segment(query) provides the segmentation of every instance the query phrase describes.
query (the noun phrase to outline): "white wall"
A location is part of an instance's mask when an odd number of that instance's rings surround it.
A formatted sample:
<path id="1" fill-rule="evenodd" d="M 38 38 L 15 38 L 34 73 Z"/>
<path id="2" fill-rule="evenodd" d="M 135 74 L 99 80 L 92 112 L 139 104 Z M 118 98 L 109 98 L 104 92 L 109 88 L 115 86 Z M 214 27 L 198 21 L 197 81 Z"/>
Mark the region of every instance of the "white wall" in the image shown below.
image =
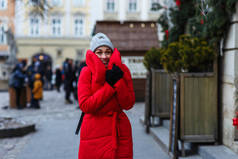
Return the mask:
<path id="1" fill-rule="evenodd" d="M 24 34 L 23 30 L 24 26 L 24 15 L 25 11 L 24 2 L 19 0 L 17 0 L 15 6 L 15 35 L 18 36 L 23 36 Z"/>
<path id="2" fill-rule="evenodd" d="M 90 27 L 90 30 L 92 30 L 92 32 L 96 21 L 99 20 L 103 20 L 103 0 L 91 0 L 90 7 L 91 5 L 90 13 L 91 17 L 90 15 L 90 22 L 91 20 L 90 25 L 91 23 Z"/>
<path id="3" fill-rule="evenodd" d="M 223 122 L 222 120 L 223 130 L 223 144 L 229 147 L 238 153 L 238 142 L 235 142 L 234 139 L 235 128 L 232 124 L 232 120 L 235 116 L 235 111 L 238 103 L 236 103 L 236 99 L 238 98 L 236 95 L 237 88 L 235 86 L 236 81 L 238 78 L 238 25 L 237 21 L 238 17 L 238 13 L 237 11 L 233 18 L 233 22 L 234 22 L 230 28 L 227 41 L 225 45 L 225 51 L 223 55 L 224 68 L 222 78 L 223 81 L 222 86 L 222 116 Z M 238 2 L 236 6 L 238 10 Z"/>

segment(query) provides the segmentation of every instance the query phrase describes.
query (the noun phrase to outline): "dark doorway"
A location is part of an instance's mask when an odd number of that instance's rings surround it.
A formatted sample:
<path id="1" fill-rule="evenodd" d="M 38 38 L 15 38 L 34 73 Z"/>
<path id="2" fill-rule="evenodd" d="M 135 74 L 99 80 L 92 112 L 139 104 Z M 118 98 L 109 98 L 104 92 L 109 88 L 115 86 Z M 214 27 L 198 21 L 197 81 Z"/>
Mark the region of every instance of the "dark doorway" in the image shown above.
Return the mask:
<path id="1" fill-rule="evenodd" d="M 39 53 L 35 54 L 32 58 L 35 58 L 39 61 L 42 68 L 41 68 L 43 72 L 46 72 L 47 68 L 47 67 L 51 67 L 52 69 L 52 60 L 51 56 L 47 55 L 49 54 L 43 53 Z"/>
<path id="2" fill-rule="evenodd" d="M 40 62 L 46 66 L 52 66 L 52 60 L 51 56 L 47 55 L 49 54 L 43 53 L 38 53 L 33 56 L 33 58 L 35 58 L 40 61 Z"/>

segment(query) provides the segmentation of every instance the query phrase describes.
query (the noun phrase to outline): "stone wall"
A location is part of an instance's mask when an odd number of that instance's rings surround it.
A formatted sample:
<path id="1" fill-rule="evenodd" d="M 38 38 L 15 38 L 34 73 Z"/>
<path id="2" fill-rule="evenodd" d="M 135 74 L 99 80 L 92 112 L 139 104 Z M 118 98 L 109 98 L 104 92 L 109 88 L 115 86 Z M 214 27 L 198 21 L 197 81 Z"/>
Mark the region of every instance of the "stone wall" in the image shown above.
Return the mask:
<path id="1" fill-rule="evenodd" d="M 235 128 L 232 124 L 232 120 L 235 116 L 235 110 L 237 109 L 238 103 L 236 102 L 238 98 L 238 44 L 238 10 L 233 18 L 233 23 L 230 28 L 228 38 L 225 45 L 225 50 L 222 57 L 223 57 L 223 63 L 222 84 L 222 124 L 223 144 L 229 147 L 237 153 L 238 153 L 238 142 L 234 141 L 235 135 Z M 238 9 L 238 2 L 236 6 L 237 7 L 237 11 Z"/>

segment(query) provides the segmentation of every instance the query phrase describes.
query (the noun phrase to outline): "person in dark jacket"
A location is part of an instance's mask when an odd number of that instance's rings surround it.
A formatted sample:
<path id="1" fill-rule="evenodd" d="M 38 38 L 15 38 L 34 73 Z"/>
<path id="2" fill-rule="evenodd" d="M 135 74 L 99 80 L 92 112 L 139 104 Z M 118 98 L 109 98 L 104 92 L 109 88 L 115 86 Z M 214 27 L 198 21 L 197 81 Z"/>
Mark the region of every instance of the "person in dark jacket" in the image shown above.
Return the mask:
<path id="1" fill-rule="evenodd" d="M 76 86 L 77 87 L 78 83 L 78 81 L 81 71 L 83 67 L 87 66 L 86 63 L 86 61 L 82 61 L 79 66 L 75 71 L 76 73 L 75 72 L 76 78 L 75 82 L 76 84 L 75 83 Z M 74 88 L 74 92 L 75 100 L 78 100 L 78 97 L 77 88 L 76 88 Z"/>
<path id="2" fill-rule="evenodd" d="M 22 109 L 23 107 L 22 105 L 21 107 L 20 101 L 21 95 L 21 91 L 24 86 L 25 76 L 23 72 L 23 66 L 20 62 L 19 65 L 18 63 L 13 71 L 14 75 L 14 81 L 13 86 L 15 90 L 16 94 L 16 105 L 18 109 Z"/>
<path id="3" fill-rule="evenodd" d="M 78 73 L 77 80 L 79 78 L 81 71 L 83 67 L 87 66 L 86 63 L 86 61 L 82 61 L 79 66 L 78 70 L 76 71 L 78 71 L 77 75 Z"/>
<path id="4" fill-rule="evenodd" d="M 56 77 L 55 81 L 56 79 L 55 84 L 56 88 L 58 92 L 60 92 L 60 88 L 62 83 L 62 72 L 60 68 L 57 68 L 56 71 Z"/>
<path id="5" fill-rule="evenodd" d="M 67 104 L 71 104 L 73 103 L 71 99 L 70 100 L 70 96 L 74 89 L 73 87 L 73 83 L 75 80 L 75 73 L 73 67 L 73 61 L 72 59 L 68 59 L 68 63 L 64 65 L 68 66 L 66 68 L 65 66 L 64 73 L 64 80 L 65 96 L 65 103 Z"/>
<path id="6" fill-rule="evenodd" d="M 79 77 L 78 86 L 78 96 L 79 106 L 82 111 L 85 114 L 82 122 L 80 133 L 80 142 L 78 155 L 78 159 L 133 159 L 133 151 L 132 132 L 130 123 L 126 115 L 123 110 L 127 110 L 132 108 L 135 102 L 135 97 L 131 75 L 129 70 L 126 65 L 122 64 L 120 54 L 118 50 L 114 48 L 109 38 L 104 33 L 97 33 L 92 39 L 90 46 L 90 50 L 87 51 L 86 56 L 86 62 L 87 66 L 83 67 Z"/>
<path id="7" fill-rule="evenodd" d="M 45 76 L 46 78 L 45 83 L 47 91 L 48 90 L 52 90 L 53 89 L 52 85 L 51 81 L 52 83 L 52 77 L 53 73 L 50 65 L 49 64 L 46 68 Z"/>
<path id="8" fill-rule="evenodd" d="M 33 88 L 34 76 L 36 72 L 34 70 L 34 65 L 32 64 L 28 66 L 26 71 L 26 75 L 28 80 L 28 85 L 32 91 Z"/>

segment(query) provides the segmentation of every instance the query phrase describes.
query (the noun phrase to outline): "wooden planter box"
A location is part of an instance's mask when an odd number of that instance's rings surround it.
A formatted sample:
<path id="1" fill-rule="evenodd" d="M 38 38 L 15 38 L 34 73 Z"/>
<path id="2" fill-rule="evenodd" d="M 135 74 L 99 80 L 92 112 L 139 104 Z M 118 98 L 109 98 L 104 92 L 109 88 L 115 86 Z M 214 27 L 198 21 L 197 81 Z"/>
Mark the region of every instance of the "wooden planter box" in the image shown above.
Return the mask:
<path id="1" fill-rule="evenodd" d="M 215 73 L 180 73 L 180 111 L 179 115 L 180 125 L 180 137 L 181 141 L 192 142 L 216 142 L 218 137 L 218 105 L 217 100 L 218 96 L 217 91 L 217 78 Z"/>
<path id="2" fill-rule="evenodd" d="M 170 135 L 169 150 L 172 154 L 173 158 L 176 158 L 178 154 L 178 138 L 182 143 L 182 156 L 185 156 L 184 142 L 201 143 L 216 143 L 218 140 L 218 105 L 217 101 L 218 96 L 217 89 L 217 75 L 214 73 L 180 73 L 172 79 L 173 87 L 170 89 L 172 90 L 170 122 Z"/>
<path id="3" fill-rule="evenodd" d="M 161 118 L 169 118 L 170 116 L 170 111 L 171 93 L 171 77 L 168 73 L 163 70 L 159 70 L 153 69 L 151 71 L 151 77 L 152 75 L 151 82 L 152 82 L 151 89 L 151 115 L 153 116 L 157 116 Z"/>
<path id="4" fill-rule="evenodd" d="M 13 87 L 9 87 L 9 104 L 11 108 L 15 108 L 17 107 L 16 102 L 16 92 L 14 88 Z M 26 107 L 27 102 L 26 93 L 26 87 L 24 87 L 21 89 L 20 104 L 23 108 Z"/>

